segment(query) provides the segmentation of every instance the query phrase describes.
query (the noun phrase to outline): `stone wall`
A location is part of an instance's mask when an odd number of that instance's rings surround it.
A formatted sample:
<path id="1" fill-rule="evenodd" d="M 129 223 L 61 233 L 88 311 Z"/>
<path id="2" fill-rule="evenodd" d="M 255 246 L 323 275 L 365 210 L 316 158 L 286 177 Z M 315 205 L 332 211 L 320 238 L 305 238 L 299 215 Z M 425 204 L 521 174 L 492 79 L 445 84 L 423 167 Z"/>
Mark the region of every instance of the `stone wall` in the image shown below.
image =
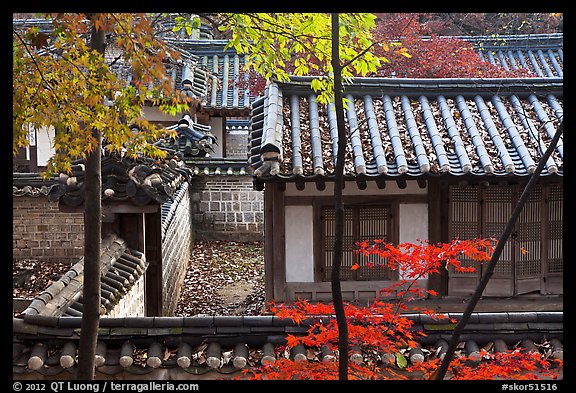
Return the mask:
<path id="1" fill-rule="evenodd" d="M 226 148 L 226 158 L 240 158 L 247 159 L 247 147 L 249 142 L 248 139 L 248 132 L 243 130 L 244 131 L 227 131 Z"/>
<path id="2" fill-rule="evenodd" d="M 191 219 L 190 202 L 190 197 L 188 183 L 185 183 L 173 196 L 173 201 L 162 204 L 162 252 L 163 268 L 162 272 L 163 308 L 163 315 L 170 316 L 174 314 L 180 294 L 181 288 L 184 280 L 191 254 L 194 239 Z"/>
<path id="3" fill-rule="evenodd" d="M 206 240 L 263 241 L 263 192 L 253 190 L 252 179 L 250 175 L 239 175 L 221 176 L 214 175 L 210 176 L 197 177 L 192 181 L 191 190 L 192 211 L 193 223 L 197 239 Z"/>
<path id="4" fill-rule="evenodd" d="M 13 259 L 19 260 L 28 259 L 50 262 L 75 263 L 83 256 L 84 238 L 84 219 L 82 213 L 64 213 L 59 211 L 58 203 L 50 203 L 46 196 L 23 196 L 13 196 Z"/>

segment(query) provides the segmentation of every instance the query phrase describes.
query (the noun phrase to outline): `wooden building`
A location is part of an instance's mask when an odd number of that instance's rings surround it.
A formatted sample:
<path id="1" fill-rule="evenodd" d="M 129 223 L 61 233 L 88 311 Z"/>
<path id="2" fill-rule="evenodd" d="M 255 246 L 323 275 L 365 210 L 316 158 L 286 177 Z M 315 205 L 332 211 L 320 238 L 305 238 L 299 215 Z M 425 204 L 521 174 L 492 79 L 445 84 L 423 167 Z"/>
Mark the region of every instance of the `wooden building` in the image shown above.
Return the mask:
<path id="1" fill-rule="evenodd" d="M 365 268 L 349 269 L 357 260 L 354 250 L 356 241 L 379 239 L 394 243 L 427 241 L 446 242 L 456 238 L 499 237 L 507 223 L 515 204 L 563 118 L 563 83 L 561 78 L 493 79 L 422 79 L 356 78 L 353 84 L 345 86 L 347 139 L 344 188 L 345 224 L 342 286 L 345 300 L 373 299 L 378 290 L 403 277 L 405 272 Z M 333 104 L 319 105 L 308 78 L 293 78 L 292 83 L 270 83 L 262 97 L 254 102 L 251 123 L 250 164 L 254 172 L 254 187 L 264 191 L 266 291 L 268 299 L 281 300 L 304 298 L 326 300 L 331 298 L 330 279 L 334 225 L 333 180 L 338 136 Z M 513 296 L 528 293 L 563 294 L 563 142 L 561 138 L 532 191 L 485 292 L 485 296 Z M 467 296 L 473 292 L 482 274 L 482 266 L 477 263 L 475 273 L 442 272 L 421 280 L 421 286 L 436 290 L 441 296 Z"/>

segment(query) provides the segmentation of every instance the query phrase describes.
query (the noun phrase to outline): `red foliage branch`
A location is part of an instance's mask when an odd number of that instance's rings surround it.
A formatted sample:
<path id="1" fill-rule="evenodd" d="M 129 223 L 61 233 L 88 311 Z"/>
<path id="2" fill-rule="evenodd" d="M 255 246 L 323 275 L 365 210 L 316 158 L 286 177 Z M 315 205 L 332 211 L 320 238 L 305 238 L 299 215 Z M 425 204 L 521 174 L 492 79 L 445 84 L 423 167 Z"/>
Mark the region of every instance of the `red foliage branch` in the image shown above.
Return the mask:
<path id="1" fill-rule="evenodd" d="M 402 370 L 406 366 L 400 364 L 406 349 L 418 347 L 418 338 L 425 334 L 413 328 L 413 321 L 402 313 L 408 309 L 407 303 L 418 298 L 437 295 L 434 291 L 424 289 L 418 286 L 418 280 L 451 265 L 458 271 L 470 271 L 474 268 L 463 267 L 459 259 L 464 257 L 479 261 L 489 261 L 496 241 L 491 239 L 455 240 L 449 243 L 431 244 L 427 242 L 413 243 L 403 243 L 396 246 L 380 240 L 357 242 L 357 254 L 364 256 L 373 256 L 379 260 L 381 267 L 401 271 L 404 278 L 383 289 L 375 300 L 366 306 L 345 303 L 345 313 L 348 325 L 350 348 L 359 348 L 363 354 L 364 362 L 349 362 L 349 379 L 402 379 L 412 377 L 417 373 L 425 378 L 431 375 L 438 368 L 439 360 L 429 360 Z M 307 323 L 309 327 L 305 335 L 288 335 L 285 347 L 278 349 L 281 354 L 300 344 L 310 349 L 306 361 L 295 361 L 280 357 L 276 362 L 246 371 L 250 379 L 338 379 L 337 362 L 325 362 L 317 356 L 322 347 L 328 347 L 338 357 L 338 329 L 332 304 L 299 299 L 292 303 L 270 303 L 270 309 L 277 317 L 290 319 L 297 324 Z M 469 358 L 456 358 L 451 365 L 451 379 L 482 379 L 522 377 L 537 379 L 536 375 L 545 375 L 552 364 L 535 354 L 525 354 L 516 350 L 509 353 L 490 354 L 484 350 L 481 354 L 484 360 L 480 365 L 472 365 Z M 439 319 L 448 318 L 445 314 L 422 308 L 417 311 Z"/>

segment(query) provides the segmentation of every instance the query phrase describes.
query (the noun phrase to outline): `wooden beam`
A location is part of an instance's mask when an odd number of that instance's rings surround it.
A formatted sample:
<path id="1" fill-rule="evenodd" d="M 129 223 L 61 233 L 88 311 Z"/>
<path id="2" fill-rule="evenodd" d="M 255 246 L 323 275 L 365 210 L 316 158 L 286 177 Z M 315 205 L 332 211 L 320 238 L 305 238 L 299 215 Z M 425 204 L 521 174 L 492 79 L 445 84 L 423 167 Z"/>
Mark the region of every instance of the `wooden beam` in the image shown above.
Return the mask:
<path id="1" fill-rule="evenodd" d="M 431 244 L 435 244 L 442 241 L 442 219 L 441 221 L 442 212 L 441 189 L 438 182 L 434 181 L 429 181 L 428 186 L 427 202 L 428 204 L 428 239 Z M 446 269 L 442 266 L 439 273 L 429 275 L 428 282 L 429 289 L 433 290 L 442 295 L 447 295 L 447 289 L 443 292 L 443 275 L 447 275 Z"/>
<path id="2" fill-rule="evenodd" d="M 285 290 L 286 280 L 285 235 L 285 213 L 284 192 L 280 191 L 275 183 L 273 187 L 273 198 L 272 196 L 273 209 L 272 213 L 273 219 L 273 228 L 274 236 L 273 247 L 274 269 L 273 273 L 274 287 L 274 300 L 285 300 L 286 296 Z"/>
<path id="3" fill-rule="evenodd" d="M 273 211 L 273 189 L 274 185 L 272 183 L 268 183 L 264 189 L 264 264 L 265 286 L 265 300 L 269 301 L 274 299 L 274 254 L 273 250 L 274 238 Z"/>
<path id="4" fill-rule="evenodd" d="M 385 189 L 386 185 L 386 183 L 384 179 L 380 177 L 378 177 L 377 179 L 376 177 L 376 182 L 378 189 Z"/>
<path id="5" fill-rule="evenodd" d="M 156 213 L 144 215 L 144 224 L 142 233 L 146 259 L 149 264 L 145 274 L 145 308 L 146 316 L 163 316 L 163 298 L 162 269 L 163 263 L 162 259 L 161 228 L 161 212 Z"/>

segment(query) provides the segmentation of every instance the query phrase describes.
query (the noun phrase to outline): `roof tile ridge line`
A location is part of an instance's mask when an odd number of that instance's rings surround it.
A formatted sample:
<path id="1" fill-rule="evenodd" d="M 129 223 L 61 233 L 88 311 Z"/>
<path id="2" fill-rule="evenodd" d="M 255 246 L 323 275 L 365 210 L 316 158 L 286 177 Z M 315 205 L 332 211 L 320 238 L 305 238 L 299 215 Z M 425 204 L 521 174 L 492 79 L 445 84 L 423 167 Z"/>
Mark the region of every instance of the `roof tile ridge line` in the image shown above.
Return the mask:
<path id="1" fill-rule="evenodd" d="M 435 152 L 439 163 L 441 172 L 446 172 L 450 170 L 450 164 L 444 145 L 442 138 L 437 128 L 436 121 L 429 104 L 428 99 L 424 96 L 420 96 L 419 100 L 422 110 L 422 114 Z"/>
<path id="2" fill-rule="evenodd" d="M 295 175 L 303 175 L 303 165 L 301 149 L 302 145 L 301 140 L 301 132 L 299 111 L 299 101 L 298 96 L 294 95 L 290 95 L 290 110 L 292 145 L 292 170 Z"/>
<path id="3" fill-rule="evenodd" d="M 430 171 L 430 163 L 421 137 L 415 121 L 410 100 L 407 96 L 403 95 L 401 97 L 401 103 L 402 109 L 406 122 L 411 141 L 415 151 L 420 170 L 425 173 Z"/>
<path id="4" fill-rule="evenodd" d="M 472 140 L 472 142 L 475 147 L 483 169 L 487 173 L 492 173 L 494 169 L 487 150 L 485 146 L 479 131 L 476 125 L 466 102 L 462 95 L 455 96 L 455 98 L 458 109 L 460 112 L 466 128 Z"/>
<path id="5" fill-rule="evenodd" d="M 507 34 L 485 35 L 441 35 L 437 37 L 441 38 L 445 38 L 450 39 L 457 38 L 461 39 L 484 40 L 506 39 L 515 40 L 536 40 L 558 38 L 563 38 L 563 32 L 556 32 L 554 33 L 538 33 L 516 34 Z"/>
<path id="6" fill-rule="evenodd" d="M 514 146 L 518 152 L 523 163 L 529 173 L 533 173 L 536 168 L 536 164 L 530 155 L 528 150 L 523 141 L 502 100 L 497 94 L 492 97 L 492 101 L 504 126 L 507 131 Z"/>
<path id="7" fill-rule="evenodd" d="M 325 173 L 323 162 L 322 145 L 321 134 L 319 120 L 319 109 L 315 94 L 310 94 L 308 98 L 309 124 L 311 148 L 312 146 L 313 170 L 313 174 L 323 176 Z"/>
<path id="8" fill-rule="evenodd" d="M 204 322 L 219 326 L 234 327 L 233 321 L 240 321 L 237 327 L 255 326 L 272 328 L 282 326 L 310 326 L 318 321 L 325 323 L 336 316 L 323 314 L 321 315 L 308 315 L 305 319 L 298 323 L 288 318 L 284 318 L 274 315 L 234 316 L 212 316 L 209 320 Z M 482 320 L 484 324 L 494 320 L 502 323 L 502 319 L 514 322 L 532 322 L 553 323 L 563 321 L 563 311 L 519 311 L 483 312 L 479 311 L 471 314 L 471 320 Z M 27 334 L 33 331 L 33 326 L 41 326 L 62 328 L 66 329 L 80 327 L 82 317 L 72 317 L 37 315 L 26 314 L 21 317 L 13 317 L 14 332 Z M 190 321 L 203 316 L 190 316 L 188 317 L 130 317 L 131 322 L 130 328 L 144 327 L 149 328 L 169 327 L 173 328 L 191 326 Z M 462 317 L 463 312 L 441 312 L 439 318 L 434 318 L 424 313 L 403 313 L 401 316 L 418 323 L 437 324 L 444 324 L 447 317 L 457 319 Z M 106 318 L 105 329 L 125 327 L 125 317 Z M 137 325 L 138 320 L 142 320 L 142 326 Z"/>
<path id="9" fill-rule="evenodd" d="M 373 153 L 377 166 L 378 174 L 385 174 L 388 172 L 388 168 L 382 140 L 379 129 L 372 97 L 369 95 L 365 95 L 364 98 L 365 114 L 368 124 L 368 125 Z"/>
<path id="10" fill-rule="evenodd" d="M 330 137 L 332 144 L 333 164 L 335 169 L 337 163 L 339 138 L 338 131 L 338 127 L 336 113 L 336 107 L 334 102 L 330 101 L 327 106 L 327 114 L 329 126 Z"/>
<path id="11" fill-rule="evenodd" d="M 520 101 L 516 95 L 511 95 L 510 100 L 515 111 L 517 115 L 520 119 L 523 127 L 528 132 L 529 136 L 534 144 L 536 145 L 539 155 L 543 156 L 547 148 L 542 139 L 539 135 L 538 130 L 530 118 L 526 114 L 526 112 Z M 556 173 L 558 170 L 557 166 L 551 154 L 546 162 L 546 166 L 549 173 Z"/>
<path id="12" fill-rule="evenodd" d="M 544 69 L 546 76 L 550 77 L 554 76 L 554 74 L 552 70 L 548 64 L 542 51 L 542 49 L 537 49 L 536 52 L 537 57 L 540 62 L 540 63 Z"/>
<path id="13" fill-rule="evenodd" d="M 439 95 L 437 99 L 448 133 L 454 145 L 454 148 L 461 166 L 464 173 L 469 173 L 472 169 L 472 165 L 464 144 L 454 120 L 450 109 L 445 97 L 443 95 Z"/>
<path id="14" fill-rule="evenodd" d="M 518 70 L 519 68 L 518 62 L 516 60 L 513 53 L 512 49 L 507 49 L 506 52 L 505 58 L 509 61 L 511 66 L 514 70 Z"/>
<path id="15" fill-rule="evenodd" d="M 488 108 L 481 96 L 477 95 L 474 99 L 481 118 L 485 125 L 488 133 L 499 153 L 499 157 L 507 173 L 511 173 L 516 170 L 515 165 L 512 160 L 502 138 L 499 133 Z"/>
<path id="16" fill-rule="evenodd" d="M 239 74 L 240 62 L 239 55 L 235 53 L 234 57 L 233 66 L 233 93 L 232 108 L 236 108 L 235 109 L 239 107 L 239 91 L 238 78 Z"/>
<path id="17" fill-rule="evenodd" d="M 212 71 L 211 78 L 211 91 L 210 98 L 211 96 L 210 106 L 212 107 L 216 107 L 217 105 L 218 81 L 219 79 L 218 76 L 218 72 L 219 66 L 218 57 L 215 53 L 212 57 L 213 57 Z M 205 58 L 207 61 L 207 56 Z"/>
<path id="18" fill-rule="evenodd" d="M 84 267 L 84 257 L 82 256 L 71 268 L 58 279 L 43 290 L 40 294 L 36 296 L 22 314 L 40 314 L 46 303 L 56 299 L 61 292 L 69 285 L 72 280 L 83 275 Z M 115 234 L 110 234 L 102 240 L 101 253 L 101 257 L 111 245 L 119 239 L 124 241 Z M 66 299 L 68 304 L 72 304 L 76 299 Z M 48 296 L 51 299 L 47 299 Z"/>
<path id="19" fill-rule="evenodd" d="M 527 50 L 527 55 L 534 70 L 539 77 L 544 77 L 544 73 L 542 71 L 532 50 Z"/>
<path id="20" fill-rule="evenodd" d="M 548 136 L 552 139 L 556 130 L 554 128 L 550 119 L 545 111 L 541 105 L 536 95 L 531 94 L 528 98 L 533 107 L 533 108 L 537 115 L 539 119 L 543 124 Z M 556 149 L 560 155 L 563 160 L 563 140 L 559 139 L 557 144 Z"/>
<path id="21" fill-rule="evenodd" d="M 383 95 L 382 99 L 384 107 L 385 116 L 390 138 L 394 154 L 394 158 L 397 164 L 398 173 L 402 174 L 408 172 L 408 165 L 402 145 L 402 142 L 399 133 L 391 98 L 387 95 Z"/>
<path id="22" fill-rule="evenodd" d="M 481 87 L 494 89 L 495 85 L 501 90 L 507 88 L 524 88 L 528 90 L 536 89 L 556 84 L 563 84 L 563 77 L 548 77 L 540 75 L 537 77 L 508 77 L 504 78 L 492 77 L 488 78 L 484 77 L 463 78 L 406 78 L 384 77 L 356 77 L 352 78 L 352 83 L 345 86 L 345 92 L 352 88 L 362 87 L 380 89 L 387 86 L 405 90 L 414 89 L 430 88 L 436 90 L 446 87 L 456 87 L 464 89 L 468 88 L 477 89 Z M 315 76 L 301 76 L 291 75 L 288 82 L 277 81 L 272 82 L 284 88 L 288 87 L 299 88 L 304 88 L 312 90 L 308 83 L 315 79 L 319 78 Z"/>
<path id="23" fill-rule="evenodd" d="M 225 53 L 222 69 L 222 82 L 221 89 L 222 93 L 220 106 L 224 108 L 227 107 L 228 97 L 229 84 L 230 70 L 230 64 L 229 55 Z"/>
<path id="24" fill-rule="evenodd" d="M 510 71 L 510 67 L 507 62 L 504 54 L 502 50 L 498 50 L 497 53 L 498 58 L 501 65 L 505 70 L 509 72 Z"/>
<path id="25" fill-rule="evenodd" d="M 563 77 L 563 72 L 562 68 L 556 59 L 556 57 L 550 48 L 549 50 L 548 48 L 547 53 L 548 57 L 550 60 L 554 69 L 559 77 Z M 559 57 L 564 57 L 560 55 L 560 53 L 559 52 Z"/>
<path id="26" fill-rule="evenodd" d="M 360 134 L 360 130 L 355 107 L 355 99 L 351 94 L 347 94 L 345 98 L 349 101 L 345 104 L 345 110 L 346 118 L 348 119 L 350 143 L 352 148 L 353 157 L 355 170 L 358 175 L 366 174 L 366 163 L 364 157 Z"/>
<path id="27" fill-rule="evenodd" d="M 49 302 L 56 299 L 61 292 L 69 285 L 72 280 L 83 275 L 84 265 L 84 257 L 81 257 L 79 261 L 75 263 L 72 267 L 57 280 L 48 286 L 33 299 L 26 309 L 22 311 L 21 315 L 40 315 L 42 311 Z M 74 300 L 76 299 L 70 299 L 70 305 Z"/>

